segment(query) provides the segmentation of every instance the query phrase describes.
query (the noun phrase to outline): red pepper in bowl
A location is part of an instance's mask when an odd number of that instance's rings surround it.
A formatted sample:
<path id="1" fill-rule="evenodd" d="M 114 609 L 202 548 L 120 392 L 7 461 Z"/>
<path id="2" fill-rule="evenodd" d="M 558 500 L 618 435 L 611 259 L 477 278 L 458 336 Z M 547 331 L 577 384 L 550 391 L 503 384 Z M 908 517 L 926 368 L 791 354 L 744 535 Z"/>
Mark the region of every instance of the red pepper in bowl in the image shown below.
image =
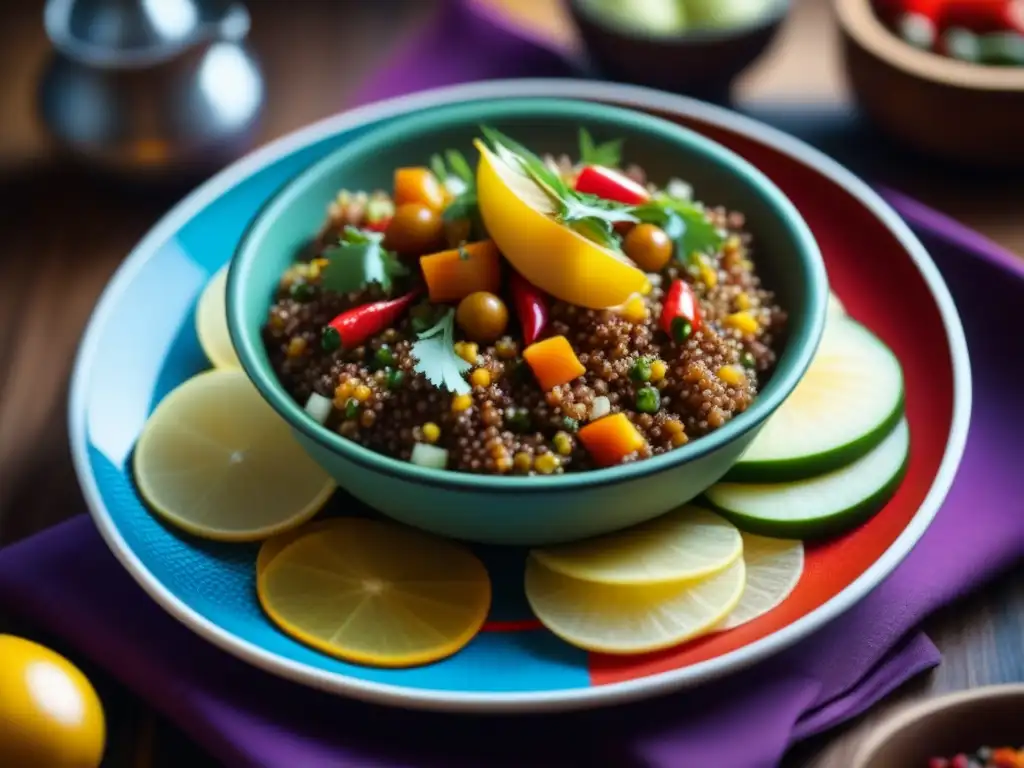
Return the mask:
<path id="1" fill-rule="evenodd" d="M 575 190 L 580 193 L 591 194 L 601 198 L 618 202 L 629 205 L 638 205 L 648 200 L 650 196 L 646 188 L 618 171 L 603 166 L 591 165 L 583 168 L 578 175 L 575 185 Z"/>
<path id="2" fill-rule="evenodd" d="M 324 327 L 321 338 L 321 344 L 325 350 L 332 351 L 340 348 L 351 349 L 359 346 L 367 340 L 393 326 L 422 291 L 416 289 L 398 298 L 375 302 L 354 308 L 340 314 Z"/>
<path id="3" fill-rule="evenodd" d="M 544 293 L 514 270 L 510 270 L 510 291 L 519 320 L 523 336 L 523 342 L 526 347 L 534 343 L 544 330 L 548 323 L 549 313 L 547 299 Z"/>
<path id="4" fill-rule="evenodd" d="M 660 326 L 672 339 L 679 343 L 683 342 L 694 332 L 698 331 L 702 326 L 702 315 L 698 300 L 689 283 L 681 279 L 676 279 L 671 284 L 662 302 L 662 312 L 659 320 Z"/>

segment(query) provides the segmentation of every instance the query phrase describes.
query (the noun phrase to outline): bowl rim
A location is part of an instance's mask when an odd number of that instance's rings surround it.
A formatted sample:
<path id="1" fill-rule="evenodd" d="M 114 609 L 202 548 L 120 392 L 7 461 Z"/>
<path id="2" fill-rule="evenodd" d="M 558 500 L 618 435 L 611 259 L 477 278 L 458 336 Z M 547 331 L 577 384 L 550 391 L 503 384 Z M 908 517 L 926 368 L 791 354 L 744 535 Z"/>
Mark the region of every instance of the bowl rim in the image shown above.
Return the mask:
<path id="1" fill-rule="evenodd" d="M 910 227 L 875 190 L 833 158 L 809 144 L 763 122 L 711 104 L 641 86 L 589 82 L 565 78 L 523 78 L 445 86 L 383 99 L 328 116 L 287 134 L 244 156 L 195 189 L 165 214 L 134 247 L 104 289 L 88 321 L 74 360 L 68 396 L 68 427 L 74 467 L 91 516 L 110 550 L 148 595 L 171 616 L 215 646 L 264 671 L 315 689 L 385 705 L 448 712 L 558 712 L 626 703 L 691 687 L 741 670 L 778 653 L 825 626 L 857 604 L 903 561 L 934 519 L 950 489 L 965 450 L 972 405 L 971 367 L 964 330 L 952 297 L 938 269 Z M 936 302 L 947 335 L 954 376 L 953 421 L 941 463 L 915 517 L 881 556 L 847 588 L 805 616 L 773 634 L 726 655 L 688 667 L 626 682 L 553 693 L 454 693 L 442 691 L 413 691 L 402 685 L 356 680 L 285 659 L 237 636 L 201 614 L 168 590 L 132 549 L 111 516 L 89 463 L 87 414 L 90 394 L 90 370 L 119 296 L 131 285 L 157 248 L 171 240 L 180 228 L 217 199 L 269 166 L 325 139 L 380 120 L 430 106 L 497 95 L 582 97 L 685 115 L 747 136 L 808 167 L 849 192 L 901 242 Z M 1007 253 L 1003 269 L 1017 269 L 1017 262 Z"/>
<path id="2" fill-rule="evenodd" d="M 998 67 L 961 61 L 930 52 L 918 50 L 902 40 L 884 25 L 871 6 L 871 0 L 834 0 L 835 13 L 840 27 L 858 45 L 873 56 L 911 76 L 935 84 L 980 91 L 1009 92 L 1024 92 L 1024 67 Z"/>
<path id="3" fill-rule="evenodd" d="M 1024 683 L 1003 683 L 956 691 L 908 704 L 885 718 L 879 725 L 864 741 L 854 754 L 853 768 L 864 768 L 892 738 L 907 728 L 926 720 L 933 716 L 949 709 L 984 701 L 997 701 L 1005 699 L 1010 702 L 1017 700 L 1024 704 Z"/>
<path id="4" fill-rule="evenodd" d="M 668 33 L 655 33 L 615 24 L 597 12 L 588 8 L 589 0 L 565 0 L 572 14 L 577 20 L 577 26 L 580 19 L 599 28 L 607 34 L 641 42 L 664 46 L 695 44 L 708 44 L 732 40 L 762 31 L 778 24 L 788 15 L 792 6 L 792 0 L 771 0 L 771 7 L 760 15 L 744 23 L 718 28 L 697 28 Z"/>
<path id="5" fill-rule="evenodd" d="M 227 319 L 230 336 L 243 370 L 269 405 L 294 429 L 329 452 L 365 469 L 399 480 L 453 490 L 552 494 L 631 481 L 670 470 L 713 453 L 759 427 L 777 409 L 804 376 L 823 334 L 827 312 L 828 281 L 820 248 L 802 216 L 781 190 L 754 166 L 734 152 L 692 130 L 658 117 L 623 108 L 583 101 L 517 97 L 443 105 L 399 117 L 359 137 L 304 168 L 282 185 L 258 210 L 241 237 L 228 270 L 226 292 Z M 614 123 L 659 138 L 706 157 L 759 194 L 795 241 L 794 256 L 809 278 L 801 287 L 807 311 L 790 329 L 775 372 L 749 408 L 718 429 L 674 450 L 637 462 L 574 473 L 548 476 L 515 476 L 487 475 L 423 467 L 371 450 L 320 425 L 287 393 L 263 352 L 263 340 L 246 326 L 241 309 L 248 302 L 246 290 L 261 239 L 293 201 L 310 187 L 351 160 L 453 122 L 483 122 L 523 116 L 556 116 L 584 123 L 591 121 Z"/>

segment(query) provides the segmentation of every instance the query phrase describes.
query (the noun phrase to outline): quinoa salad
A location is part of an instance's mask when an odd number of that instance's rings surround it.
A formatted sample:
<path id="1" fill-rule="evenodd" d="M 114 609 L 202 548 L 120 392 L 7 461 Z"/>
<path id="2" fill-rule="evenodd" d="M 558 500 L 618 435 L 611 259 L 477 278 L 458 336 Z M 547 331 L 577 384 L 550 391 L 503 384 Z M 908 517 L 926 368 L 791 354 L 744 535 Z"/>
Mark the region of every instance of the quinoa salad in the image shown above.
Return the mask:
<path id="1" fill-rule="evenodd" d="M 666 453 L 709 434 L 749 407 L 773 370 L 785 330 L 786 314 L 756 275 L 756 243 L 746 230 L 743 213 L 697 203 L 685 182 L 666 178 L 659 187 L 641 168 L 623 162 L 621 141 L 598 142 L 582 129 L 577 157 L 538 155 L 502 133 L 484 126 L 476 143 L 477 166 L 455 149 L 435 155 L 426 166 L 396 169 L 390 190 L 341 191 L 328 207 L 322 228 L 282 277 L 262 331 L 272 367 L 291 396 L 325 427 L 374 451 L 423 466 L 490 475 L 551 475 L 613 466 Z"/>

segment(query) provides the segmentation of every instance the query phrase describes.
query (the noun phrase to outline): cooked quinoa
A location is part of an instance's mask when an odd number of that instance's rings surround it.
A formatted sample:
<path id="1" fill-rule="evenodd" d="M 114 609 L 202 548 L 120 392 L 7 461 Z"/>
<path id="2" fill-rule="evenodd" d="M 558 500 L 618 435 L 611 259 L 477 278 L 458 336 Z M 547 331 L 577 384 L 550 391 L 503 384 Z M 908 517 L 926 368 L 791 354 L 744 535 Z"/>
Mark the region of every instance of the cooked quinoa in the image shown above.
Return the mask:
<path id="1" fill-rule="evenodd" d="M 461 395 L 435 385 L 415 369 L 413 312 L 406 312 L 390 326 L 353 348 L 326 349 L 322 342 L 325 326 L 345 311 L 407 292 L 422 281 L 415 268 L 418 254 L 402 254 L 410 275 L 387 295 L 377 282 L 345 295 L 323 288 L 317 280 L 325 262 L 318 255 L 338 238 L 345 225 L 364 227 L 371 198 L 385 214 L 395 209 L 385 192 L 370 196 L 343 194 L 330 206 L 327 219 L 313 246 L 283 275 L 262 334 L 273 367 L 287 391 L 302 406 L 314 392 L 334 403 L 325 426 L 373 450 L 408 462 L 417 443 L 446 449 L 448 470 L 503 475 L 557 474 L 597 468 L 578 431 L 596 418 L 622 412 L 642 438 L 642 447 L 620 457 L 623 464 L 665 453 L 712 432 L 749 407 L 773 369 L 787 318 L 770 291 L 762 286 L 755 269 L 756 250 L 741 213 L 709 208 L 705 214 L 722 233 L 721 248 L 686 267 L 674 260 L 658 273 L 649 273 L 650 291 L 632 298 L 628 311 L 586 309 L 551 297 L 543 338 L 565 336 L 585 372 L 568 382 L 543 390 L 525 359 L 519 320 L 504 278 L 498 294 L 510 311 L 506 332 L 492 343 L 476 343 L 456 325 L 454 353 L 472 365 L 464 374 L 472 390 Z M 703 324 L 682 341 L 673 340 L 659 322 L 667 289 L 676 279 L 686 280 L 698 302 Z M 629 175 L 644 182 L 642 171 L 632 167 Z M 385 229 L 384 246 L 393 239 Z"/>

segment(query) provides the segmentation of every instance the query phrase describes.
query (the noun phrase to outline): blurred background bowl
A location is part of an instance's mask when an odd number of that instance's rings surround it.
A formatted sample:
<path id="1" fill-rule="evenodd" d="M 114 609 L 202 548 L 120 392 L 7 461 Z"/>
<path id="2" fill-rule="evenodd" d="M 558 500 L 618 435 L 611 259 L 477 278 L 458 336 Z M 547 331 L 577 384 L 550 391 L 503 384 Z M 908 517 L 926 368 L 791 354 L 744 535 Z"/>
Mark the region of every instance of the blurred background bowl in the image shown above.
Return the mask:
<path id="1" fill-rule="evenodd" d="M 959 753 L 973 754 L 979 748 L 1019 747 L 1024 736 L 1024 683 L 977 688 L 927 700 L 900 711 L 886 720 L 864 743 L 854 759 L 852 768 L 904 768 L 908 766 L 927 766 L 931 757 L 950 757 Z"/>
<path id="2" fill-rule="evenodd" d="M 1021 149 L 1024 132 L 1024 67 L 999 67 L 968 63 L 911 47 L 889 30 L 877 16 L 869 0 L 836 0 L 835 8 L 841 33 L 844 66 L 853 94 L 865 114 L 883 131 L 917 150 L 961 164 L 991 168 L 1024 167 L 1024 153 Z"/>
<path id="3" fill-rule="evenodd" d="M 566 0 L 572 18 L 580 33 L 590 63 L 600 75 L 608 79 L 693 95 L 716 101 L 725 100 L 735 79 L 762 55 L 776 36 L 791 6 L 790 0 L 769 0 L 767 9 L 753 20 L 714 28 L 696 28 L 674 33 L 657 34 L 630 27 L 617 22 L 595 9 L 593 0 Z"/>

